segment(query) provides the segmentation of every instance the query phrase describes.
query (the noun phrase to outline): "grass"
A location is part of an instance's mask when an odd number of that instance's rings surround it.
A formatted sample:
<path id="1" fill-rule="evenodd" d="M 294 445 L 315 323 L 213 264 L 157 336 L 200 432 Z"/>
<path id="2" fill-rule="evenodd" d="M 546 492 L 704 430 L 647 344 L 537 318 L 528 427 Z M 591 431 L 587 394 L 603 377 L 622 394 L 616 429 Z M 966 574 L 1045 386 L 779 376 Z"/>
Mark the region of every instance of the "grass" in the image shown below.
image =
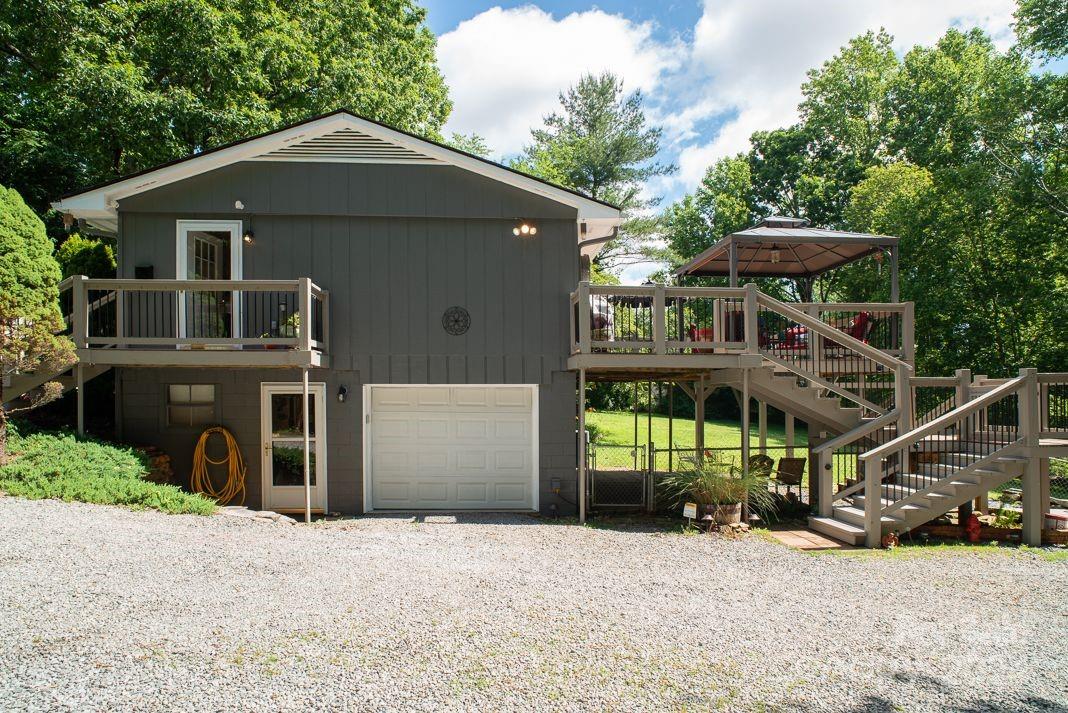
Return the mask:
<path id="1" fill-rule="evenodd" d="M 201 496 L 188 493 L 173 485 L 156 484 L 143 479 L 148 471 L 144 458 L 133 449 L 106 443 L 89 438 L 79 438 L 69 432 L 35 431 L 26 423 L 11 424 L 8 430 L 8 450 L 13 459 L 0 468 L 0 492 L 33 499 L 49 498 L 98 504 L 119 505 L 137 509 L 153 509 L 168 513 L 211 514 L 216 506 L 214 502 Z"/>
<path id="2" fill-rule="evenodd" d="M 630 412 L 589 412 L 586 420 L 598 429 L 600 439 L 598 443 L 606 445 L 630 445 L 634 443 L 634 414 Z M 740 446 L 741 429 L 739 424 L 733 421 L 710 421 L 705 422 L 705 448 L 736 448 Z M 693 449 L 695 432 L 694 420 L 675 417 L 670 441 L 673 447 Z M 668 417 L 656 414 L 652 416 L 651 440 L 658 448 L 667 448 L 669 443 Z M 785 433 L 782 425 L 768 424 L 768 446 L 785 446 Z M 645 444 L 650 440 L 646 414 L 638 414 L 638 444 Z M 803 425 L 798 424 L 795 434 L 795 443 L 803 448 L 807 440 L 807 433 Z M 750 431 L 752 448 L 756 447 L 759 436 L 754 412 Z"/>
<path id="3" fill-rule="evenodd" d="M 932 541 L 928 543 L 906 541 L 896 548 L 890 549 L 818 550 L 805 550 L 804 553 L 816 556 L 833 556 L 863 558 L 904 559 L 949 555 L 1001 556 L 1022 555 L 1032 555 L 1048 562 L 1068 562 L 1068 548 L 1035 548 L 1024 545 L 1002 544 L 995 542 L 973 544 L 965 542 L 947 541 Z"/>

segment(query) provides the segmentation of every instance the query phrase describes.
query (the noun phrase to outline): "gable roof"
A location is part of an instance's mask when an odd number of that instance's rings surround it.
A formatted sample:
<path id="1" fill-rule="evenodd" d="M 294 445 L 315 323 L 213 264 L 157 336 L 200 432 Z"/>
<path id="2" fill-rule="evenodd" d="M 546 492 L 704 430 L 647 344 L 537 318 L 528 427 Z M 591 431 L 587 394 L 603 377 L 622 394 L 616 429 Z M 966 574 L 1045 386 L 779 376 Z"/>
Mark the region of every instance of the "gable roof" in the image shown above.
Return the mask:
<path id="1" fill-rule="evenodd" d="M 621 221 L 619 207 L 489 160 L 340 109 L 268 132 L 220 146 L 64 195 L 52 204 L 55 209 L 74 216 L 105 232 L 117 230 L 117 205 L 119 200 L 241 161 L 320 161 L 451 165 L 576 208 L 579 222 L 586 224 L 583 240 L 610 235 Z"/>

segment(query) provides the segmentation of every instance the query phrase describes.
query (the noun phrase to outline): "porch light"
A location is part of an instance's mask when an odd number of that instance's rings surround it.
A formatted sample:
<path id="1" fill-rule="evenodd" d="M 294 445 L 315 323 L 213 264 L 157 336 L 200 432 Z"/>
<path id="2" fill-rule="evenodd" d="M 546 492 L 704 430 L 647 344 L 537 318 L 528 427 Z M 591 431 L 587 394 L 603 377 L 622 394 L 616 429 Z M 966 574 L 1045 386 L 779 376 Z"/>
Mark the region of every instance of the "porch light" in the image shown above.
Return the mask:
<path id="1" fill-rule="evenodd" d="M 513 235 L 517 236 L 533 236 L 537 234 L 537 227 L 531 222 L 523 221 L 512 229 Z"/>
<path id="2" fill-rule="evenodd" d="M 243 238 L 243 242 L 247 245 L 253 245 L 255 241 L 254 239 L 254 235 L 251 230 L 244 232 Z"/>
<path id="3" fill-rule="evenodd" d="M 337 399 L 340 403 L 344 403 L 346 399 L 348 391 L 346 385 L 340 385 L 338 389 L 337 395 Z"/>

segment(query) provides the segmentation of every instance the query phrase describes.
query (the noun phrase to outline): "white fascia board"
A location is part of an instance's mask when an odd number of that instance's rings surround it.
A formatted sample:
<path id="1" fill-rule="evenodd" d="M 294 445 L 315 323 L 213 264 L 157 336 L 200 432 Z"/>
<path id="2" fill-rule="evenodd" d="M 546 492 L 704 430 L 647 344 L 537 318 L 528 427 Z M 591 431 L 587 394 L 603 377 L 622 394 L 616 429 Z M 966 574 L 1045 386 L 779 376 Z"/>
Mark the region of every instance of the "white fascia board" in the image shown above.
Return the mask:
<path id="1" fill-rule="evenodd" d="M 57 210 L 84 219 L 116 222 L 117 216 L 117 202 L 125 197 L 163 186 L 240 161 L 251 160 L 295 142 L 327 134 L 346 127 L 353 128 L 448 164 L 470 171 L 575 208 L 580 221 L 620 221 L 619 210 L 503 168 L 349 114 L 339 113 L 187 160 L 54 202 L 52 206 Z"/>

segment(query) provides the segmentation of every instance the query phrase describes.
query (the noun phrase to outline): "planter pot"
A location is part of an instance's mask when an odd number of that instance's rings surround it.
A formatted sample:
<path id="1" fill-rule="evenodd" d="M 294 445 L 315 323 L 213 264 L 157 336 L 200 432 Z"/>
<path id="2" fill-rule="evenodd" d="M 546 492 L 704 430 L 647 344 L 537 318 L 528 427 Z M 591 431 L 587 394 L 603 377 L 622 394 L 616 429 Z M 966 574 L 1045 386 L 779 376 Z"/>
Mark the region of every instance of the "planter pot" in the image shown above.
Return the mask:
<path id="1" fill-rule="evenodd" d="M 722 525 L 736 524 L 741 522 L 742 506 L 740 502 L 733 504 L 714 506 L 701 505 L 701 510 L 703 515 L 711 515 L 715 523 Z"/>

